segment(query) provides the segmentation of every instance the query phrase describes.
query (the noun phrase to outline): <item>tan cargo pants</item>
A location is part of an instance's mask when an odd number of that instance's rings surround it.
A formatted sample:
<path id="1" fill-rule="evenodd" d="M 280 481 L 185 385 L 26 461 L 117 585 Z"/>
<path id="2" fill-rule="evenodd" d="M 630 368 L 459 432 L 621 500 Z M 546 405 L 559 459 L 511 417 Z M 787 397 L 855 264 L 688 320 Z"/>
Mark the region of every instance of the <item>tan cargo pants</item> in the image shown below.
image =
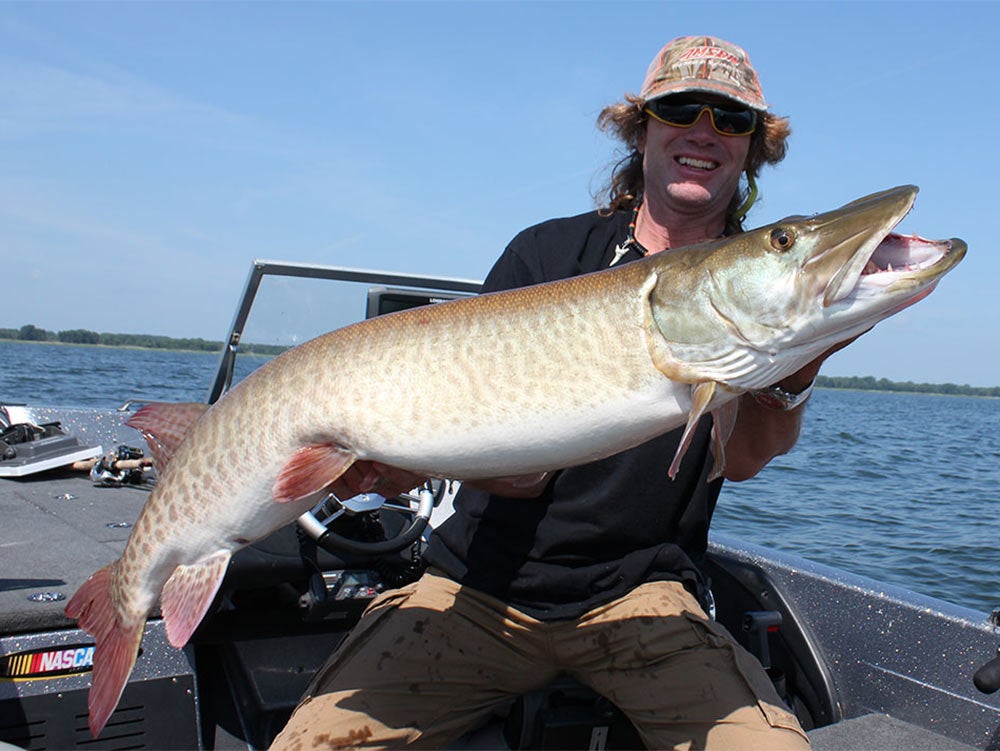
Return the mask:
<path id="1" fill-rule="evenodd" d="M 535 620 L 491 597 L 429 572 L 418 582 L 375 599 L 360 622 L 316 676 L 305 697 L 271 748 L 277 751 L 354 748 L 443 748 L 471 729 L 499 703 L 544 686 L 562 671 L 611 700 L 633 721 L 648 749 L 809 749 L 808 740 L 793 715 L 784 709 L 761 665 L 720 626 L 709 620 L 691 595 L 678 582 L 647 582 L 623 598 L 592 610 L 579 619 L 549 622 Z"/>

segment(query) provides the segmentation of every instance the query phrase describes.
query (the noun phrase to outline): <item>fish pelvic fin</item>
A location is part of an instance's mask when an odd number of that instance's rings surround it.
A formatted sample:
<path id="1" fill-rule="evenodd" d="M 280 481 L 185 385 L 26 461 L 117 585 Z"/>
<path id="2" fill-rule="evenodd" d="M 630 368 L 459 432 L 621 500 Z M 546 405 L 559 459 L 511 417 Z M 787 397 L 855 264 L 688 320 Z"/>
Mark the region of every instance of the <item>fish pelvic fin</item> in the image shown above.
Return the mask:
<path id="1" fill-rule="evenodd" d="M 177 448 L 195 424 L 211 406 L 204 403 L 152 403 L 141 408 L 126 421 L 126 425 L 139 431 L 147 443 L 153 456 L 154 463 L 160 471 L 168 464 Z"/>
<path id="2" fill-rule="evenodd" d="M 722 477 L 725 467 L 725 447 L 732 433 L 738 415 L 739 399 L 734 399 L 713 410 L 712 444 L 714 459 L 713 467 L 707 479 L 711 482 Z"/>
<path id="3" fill-rule="evenodd" d="M 163 588 L 161 595 L 161 607 L 168 639 L 171 645 L 178 648 L 185 646 L 210 606 L 223 580 L 231 555 L 230 551 L 222 550 L 195 564 L 177 566 Z"/>
<path id="4" fill-rule="evenodd" d="M 95 572 L 80 588 L 65 608 L 66 615 L 77 620 L 82 629 L 93 636 L 96 642 L 91 686 L 88 698 L 89 726 L 94 739 L 99 736 L 118 703 L 136 660 L 143 632 L 145 618 L 140 618 L 134 623 L 125 623 L 116 609 L 112 594 L 113 590 L 116 564 L 111 564 Z"/>
<path id="5" fill-rule="evenodd" d="M 706 412 L 709 404 L 715 394 L 717 385 L 713 380 L 695 385 L 692 390 L 692 404 L 690 409 L 687 423 L 679 445 L 668 471 L 668 476 L 673 480 L 676 476 L 682 459 L 690 445 L 697 425 L 701 418 Z"/>
<path id="6" fill-rule="evenodd" d="M 279 473 L 272 487 L 273 497 L 279 503 L 293 502 L 307 497 L 322 490 L 337 480 L 354 462 L 356 458 L 354 454 L 334 443 L 322 443 L 299 448 Z"/>

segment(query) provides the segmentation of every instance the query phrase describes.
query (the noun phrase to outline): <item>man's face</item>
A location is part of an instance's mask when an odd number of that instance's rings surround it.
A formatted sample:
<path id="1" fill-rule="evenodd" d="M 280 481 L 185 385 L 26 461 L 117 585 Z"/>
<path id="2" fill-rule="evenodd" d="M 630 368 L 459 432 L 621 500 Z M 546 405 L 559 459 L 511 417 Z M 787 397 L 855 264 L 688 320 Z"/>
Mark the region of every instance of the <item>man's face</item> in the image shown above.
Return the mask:
<path id="1" fill-rule="evenodd" d="M 738 186 L 740 175 L 745 165 L 750 145 L 750 135 L 736 136 L 719 134 L 713 128 L 708 111 L 702 113 L 696 123 L 689 127 L 672 126 L 648 116 L 644 142 L 641 146 L 643 160 L 645 195 L 654 210 L 658 206 L 686 214 L 724 213 Z M 697 98 L 707 104 L 723 104 L 734 109 L 740 106 L 720 98 L 707 96 Z"/>

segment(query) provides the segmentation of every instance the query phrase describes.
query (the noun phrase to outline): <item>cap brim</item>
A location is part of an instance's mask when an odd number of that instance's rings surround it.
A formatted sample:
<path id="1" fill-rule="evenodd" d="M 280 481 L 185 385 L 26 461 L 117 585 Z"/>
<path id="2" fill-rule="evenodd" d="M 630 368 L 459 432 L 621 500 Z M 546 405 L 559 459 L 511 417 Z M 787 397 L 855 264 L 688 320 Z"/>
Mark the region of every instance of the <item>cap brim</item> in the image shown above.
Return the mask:
<path id="1" fill-rule="evenodd" d="M 702 93 L 718 95 L 735 101 L 751 109 L 763 112 L 768 109 L 768 104 L 761 99 L 747 95 L 745 91 L 708 80 L 696 82 L 687 81 L 679 82 L 672 82 L 656 87 L 644 98 L 647 102 L 673 94 L 688 93 Z"/>

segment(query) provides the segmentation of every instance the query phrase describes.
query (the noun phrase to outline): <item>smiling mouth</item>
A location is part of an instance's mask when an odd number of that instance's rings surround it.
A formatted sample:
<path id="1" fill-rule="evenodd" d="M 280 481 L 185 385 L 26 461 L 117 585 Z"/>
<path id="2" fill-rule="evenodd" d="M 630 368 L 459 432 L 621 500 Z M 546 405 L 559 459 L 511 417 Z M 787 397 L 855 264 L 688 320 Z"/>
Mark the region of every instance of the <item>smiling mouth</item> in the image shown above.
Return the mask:
<path id="1" fill-rule="evenodd" d="M 715 170 L 719 165 L 719 163 L 711 160 L 699 159 L 692 157 L 684 156 L 680 156 L 675 159 L 680 165 L 705 170 Z"/>

